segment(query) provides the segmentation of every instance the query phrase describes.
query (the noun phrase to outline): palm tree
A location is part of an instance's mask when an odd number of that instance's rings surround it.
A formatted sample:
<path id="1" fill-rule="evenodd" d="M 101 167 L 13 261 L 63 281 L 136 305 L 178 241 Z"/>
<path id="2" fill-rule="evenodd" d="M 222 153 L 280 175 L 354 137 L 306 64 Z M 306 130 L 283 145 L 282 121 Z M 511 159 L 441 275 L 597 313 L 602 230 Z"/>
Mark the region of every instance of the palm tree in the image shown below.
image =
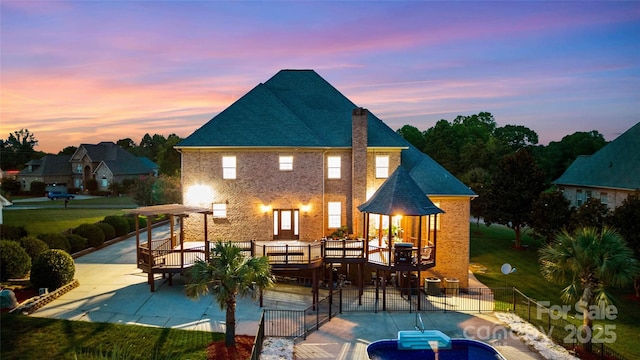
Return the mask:
<path id="1" fill-rule="evenodd" d="M 553 243 L 540 250 L 540 259 L 542 266 L 542 274 L 547 280 L 559 284 L 570 284 L 561 291 L 562 300 L 568 303 L 578 300 L 582 311 L 583 319 L 583 339 L 589 339 L 586 347 L 589 351 L 593 320 L 591 316 L 587 316 L 591 305 L 608 305 L 612 303 L 612 296 L 607 292 L 607 288 L 614 286 L 623 286 L 632 282 L 639 269 L 632 250 L 627 246 L 623 238 L 613 230 L 605 228 L 601 231 L 594 228 L 581 228 L 571 234 L 564 230 Z"/>
<path id="2" fill-rule="evenodd" d="M 235 313 L 237 296 L 245 296 L 250 295 L 255 298 L 263 289 L 273 286 L 274 281 L 269 268 L 268 257 L 253 257 L 245 256 L 240 248 L 231 242 L 218 241 L 212 250 L 209 261 L 198 259 L 189 271 L 189 281 L 186 287 L 187 296 L 195 298 L 208 293 L 213 295 L 221 309 L 226 311 L 226 332 L 225 345 L 230 346 L 235 346 Z"/>

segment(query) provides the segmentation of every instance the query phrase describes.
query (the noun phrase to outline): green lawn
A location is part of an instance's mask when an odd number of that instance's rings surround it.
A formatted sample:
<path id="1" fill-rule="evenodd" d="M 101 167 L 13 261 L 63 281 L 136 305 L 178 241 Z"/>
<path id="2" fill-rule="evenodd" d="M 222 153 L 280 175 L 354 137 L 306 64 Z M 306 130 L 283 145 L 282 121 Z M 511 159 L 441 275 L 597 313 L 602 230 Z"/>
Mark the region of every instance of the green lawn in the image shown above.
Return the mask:
<path id="1" fill-rule="evenodd" d="M 0 337 L 2 341 L 0 352 L 0 359 L 46 359 L 128 359 L 155 360 L 174 359 L 206 359 L 206 346 L 213 341 L 222 341 L 225 334 L 217 333 L 105 323 L 95 323 L 80 321 L 70 321 L 31 317 L 22 315 L 2 314 Z"/>
<path id="2" fill-rule="evenodd" d="M 544 245 L 534 240 L 527 233 L 523 238 L 523 244 L 529 245 L 528 250 L 514 250 L 513 243 L 515 236 L 513 230 L 497 225 L 488 226 L 471 224 L 470 260 L 474 274 L 481 282 L 490 287 L 515 287 L 528 296 L 539 301 L 547 301 L 552 305 L 561 305 L 560 292 L 564 286 L 549 283 L 540 274 L 540 267 L 537 250 Z M 634 295 L 633 286 L 622 289 L 612 289 L 617 301 L 615 305 L 620 313 L 615 321 L 596 321 L 595 324 L 614 325 L 616 341 L 608 345 L 614 350 L 630 359 L 640 359 L 640 352 L 636 344 L 636 338 L 640 332 L 640 304 L 629 295 Z M 508 263 L 517 269 L 514 273 L 507 275 L 502 274 L 501 267 L 504 263 Z"/>
<path id="3" fill-rule="evenodd" d="M 43 233 L 59 233 L 84 223 L 94 223 L 102 220 L 106 216 L 123 214 L 123 209 L 127 208 L 136 207 L 131 199 L 127 197 L 101 197 L 84 200 L 71 200 L 66 210 L 64 207 L 64 201 L 61 200 L 23 203 L 20 205 L 41 206 L 55 206 L 59 204 L 60 208 L 27 209 L 13 209 L 3 211 L 3 216 L 4 224 L 19 226 L 24 226 L 29 234 L 33 236 Z"/>

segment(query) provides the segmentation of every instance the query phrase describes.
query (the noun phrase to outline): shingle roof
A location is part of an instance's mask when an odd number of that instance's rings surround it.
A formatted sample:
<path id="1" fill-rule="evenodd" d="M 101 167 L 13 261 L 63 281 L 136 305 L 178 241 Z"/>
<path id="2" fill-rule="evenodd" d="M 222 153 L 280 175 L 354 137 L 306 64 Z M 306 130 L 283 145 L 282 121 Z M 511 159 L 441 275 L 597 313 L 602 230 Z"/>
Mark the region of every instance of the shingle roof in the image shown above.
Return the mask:
<path id="1" fill-rule="evenodd" d="M 153 169 L 149 168 L 146 164 L 137 157 L 116 144 L 112 142 L 102 142 L 98 144 L 81 144 L 81 148 L 84 148 L 89 158 L 94 162 L 100 162 L 109 168 L 114 175 L 124 175 L 147 174 L 152 173 Z"/>
<path id="2" fill-rule="evenodd" d="M 466 185 L 426 154 L 423 153 L 413 146 L 409 144 L 409 149 L 402 151 L 402 166 L 408 170 L 411 176 L 421 188 L 424 193 L 432 196 L 437 195 L 476 196 L 476 194 Z"/>
<path id="3" fill-rule="evenodd" d="M 591 187 L 599 187 L 634 190 L 640 188 L 640 123 L 638 123 L 593 154 L 588 156 L 579 156 L 554 183 L 558 185 L 567 185 Z"/>
<path id="4" fill-rule="evenodd" d="M 25 176 L 65 176 L 70 174 L 72 170 L 69 161 L 72 156 L 66 155 L 46 155 L 38 160 L 33 160 L 28 162 L 27 165 L 30 165 L 34 168 L 30 172 L 28 167 L 20 171 L 18 175 Z"/>
<path id="5" fill-rule="evenodd" d="M 363 204 L 357 207 L 359 211 L 371 213 L 390 215 L 397 215 L 418 216 L 436 214 L 445 212 L 440 209 L 429 199 L 410 175 L 404 167 L 398 167 L 389 177 L 377 190 L 371 198 Z"/>
<path id="6" fill-rule="evenodd" d="M 177 147 L 215 147 L 219 146 L 258 147 L 351 147 L 352 112 L 357 106 L 312 70 L 282 70 L 266 82 L 257 86 L 178 144 Z M 368 147 L 401 147 L 407 144 L 397 136 L 389 136 L 394 132 L 374 115 L 369 113 Z"/>
<path id="7" fill-rule="evenodd" d="M 178 144 L 176 147 L 342 147 L 351 148 L 352 112 L 358 107 L 313 70 L 281 70 L 264 84 L 260 84 Z M 450 195 L 475 196 L 474 192 L 432 159 L 414 147 L 374 115 L 369 112 L 368 121 L 368 147 L 402 147 L 402 163 L 425 194 L 434 195 Z"/>

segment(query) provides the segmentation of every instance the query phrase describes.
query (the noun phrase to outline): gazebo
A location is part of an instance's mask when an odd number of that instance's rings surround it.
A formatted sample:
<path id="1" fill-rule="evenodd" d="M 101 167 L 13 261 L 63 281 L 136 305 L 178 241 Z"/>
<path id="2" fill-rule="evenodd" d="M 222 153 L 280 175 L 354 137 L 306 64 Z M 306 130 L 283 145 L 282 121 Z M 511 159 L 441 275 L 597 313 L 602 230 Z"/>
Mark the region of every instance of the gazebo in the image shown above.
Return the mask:
<path id="1" fill-rule="evenodd" d="M 437 207 L 420 188 L 405 168 L 399 166 L 371 198 L 357 208 L 364 214 L 364 225 L 363 234 L 368 245 L 368 264 L 376 268 L 376 279 L 379 279 L 379 272 L 384 271 L 386 280 L 386 272 L 397 272 L 410 276 L 404 276 L 407 280 L 411 279 L 412 272 L 417 271 L 417 278 L 420 279 L 421 272 L 435 265 L 438 214 L 445 212 Z M 373 215 L 380 216 L 388 216 L 388 227 L 385 231 L 386 239 L 382 236 L 382 222 L 379 223 L 379 233 L 370 234 L 370 220 Z M 402 216 L 401 222 L 404 226 L 394 228 L 391 220 L 393 216 Z M 405 287 L 412 291 L 414 284 L 409 280 Z M 380 282 L 384 289 L 385 281 Z M 402 281 L 398 276 L 397 280 Z"/>

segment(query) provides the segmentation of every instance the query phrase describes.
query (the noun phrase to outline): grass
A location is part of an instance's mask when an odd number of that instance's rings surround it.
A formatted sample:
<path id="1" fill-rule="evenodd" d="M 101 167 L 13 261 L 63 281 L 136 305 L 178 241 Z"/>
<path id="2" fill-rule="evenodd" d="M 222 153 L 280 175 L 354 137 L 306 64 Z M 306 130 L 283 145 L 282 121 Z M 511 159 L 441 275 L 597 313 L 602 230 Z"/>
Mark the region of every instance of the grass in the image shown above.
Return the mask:
<path id="1" fill-rule="evenodd" d="M 42 233 L 60 233 L 84 223 L 94 223 L 103 220 L 105 216 L 123 214 L 123 209 L 126 208 L 136 207 L 131 199 L 127 197 L 101 197 L 97 198 L 84 200 L 71 200 L 66 210 L 64 207 L 64 202 L 60 200 L 51 201 L 51 200 L 35 202 L 23 203 L 32 206 L 46 206 L 59 205 L 61 208 L 19 209 L 12 209 L 3 211 L 4 224 L 19 226 L 24 226 L 30 236 L 35 236 Z"/>
<path id="2" fill-rule="evenodd" d="M 513 240 L 515 236 L 513 230 L 500 226 L 495 225 L 489 226 L 471 224 L 470 262 L 476 278 L 489 287 L 516 287 L 526 295 L 539 301 L 547 301 L 552 305 L 563 305 L 560 296 L 560 292 L 564 286 L 554 284 L 547 281 L 540 275 L 540 265 L 538 259 L 538 249 L 544 245 L 527 234 L 523 235 L 523 244 L 529 245 L 528 250 L 517 250 L 513 248 Z M 619 309 L 617 319 L 613 320 L 595 321 L 594 324 L 613 325 L 616 338 L 614 342 L 607 345 L 617 352 L 630 359 L 640 359 L 640 353 L 636 344 L 636 338 L 640 332 L 640 308 L 638 300 L 633 298 L 634 291 L 632 285 L 622 289 L 615 289 L 611 291 L 616 298 L 615 306 Z M 518 269 L 514 273 L 507 275 L 502 274 L 501 267 L 505 262 Z"/>
<path id="3" fill-rule="evenodd" d="M 116 355 L 126 353 L 126 359 L 206 359 L 206 347 L 213 341 L 223 341 L 224 334 L 207 332 L 106 323 L 98 323 L 49 319 L 10 314 L 2 314 L 0 335 L 2 342 L 0 358 L 5 359 L 78 359 L 99 359 L 122 358 Z"/>

